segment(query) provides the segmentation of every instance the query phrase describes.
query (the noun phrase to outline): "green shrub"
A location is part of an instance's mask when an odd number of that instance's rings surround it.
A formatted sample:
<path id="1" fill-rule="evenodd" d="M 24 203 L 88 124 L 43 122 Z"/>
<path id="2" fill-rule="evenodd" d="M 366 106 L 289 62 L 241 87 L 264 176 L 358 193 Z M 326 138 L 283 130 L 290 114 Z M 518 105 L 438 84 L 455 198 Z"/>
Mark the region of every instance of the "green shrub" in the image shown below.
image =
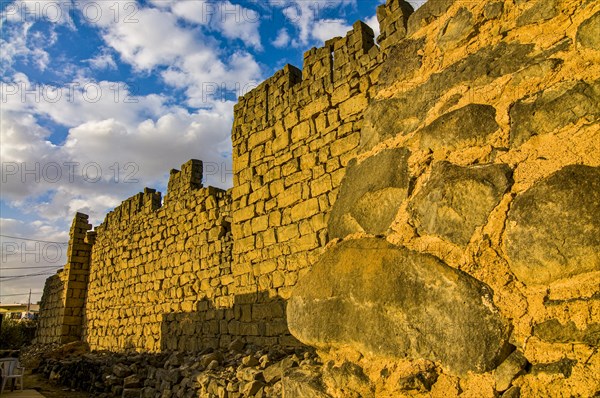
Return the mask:
<path id="1" fill-rule="evenodd" d="M 37 327 L 37 320 L 17 320 L 3 319 L 0 334 L 0 349 L 18 349 L 31 344 L 34 338 Z"/>

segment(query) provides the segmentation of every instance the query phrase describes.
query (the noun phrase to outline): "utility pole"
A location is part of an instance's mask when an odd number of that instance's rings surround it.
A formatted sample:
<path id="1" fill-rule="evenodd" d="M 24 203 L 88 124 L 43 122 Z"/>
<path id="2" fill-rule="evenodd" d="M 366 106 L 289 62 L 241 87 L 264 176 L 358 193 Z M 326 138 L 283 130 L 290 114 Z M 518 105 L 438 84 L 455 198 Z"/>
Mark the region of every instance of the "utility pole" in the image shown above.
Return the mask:
<path id="1" fill-rule="evenodd" d="M 30 288 L 29 293 L 27 309 L 27 316 L 29 316 L 31 301 L 31 290 Z"/>

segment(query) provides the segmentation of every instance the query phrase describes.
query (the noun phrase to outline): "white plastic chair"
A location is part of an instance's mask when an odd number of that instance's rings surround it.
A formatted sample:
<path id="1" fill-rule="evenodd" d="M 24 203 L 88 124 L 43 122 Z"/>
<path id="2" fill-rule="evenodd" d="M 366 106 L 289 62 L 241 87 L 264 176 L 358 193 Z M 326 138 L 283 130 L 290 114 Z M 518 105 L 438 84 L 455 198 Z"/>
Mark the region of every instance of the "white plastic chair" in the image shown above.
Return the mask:
<path id="1" fill-rule="evenodd" d="M 2 379 L 2 385 L 0 390 L 0 394 L 4 393 L 4 389 L 8 380 L 18 380 L 20 384 L 21 390 L 23 390 L 23 382 L 24 368 L 20 366 L 18 358 L 2 358 L 0 361 L 0 375 Z"/>

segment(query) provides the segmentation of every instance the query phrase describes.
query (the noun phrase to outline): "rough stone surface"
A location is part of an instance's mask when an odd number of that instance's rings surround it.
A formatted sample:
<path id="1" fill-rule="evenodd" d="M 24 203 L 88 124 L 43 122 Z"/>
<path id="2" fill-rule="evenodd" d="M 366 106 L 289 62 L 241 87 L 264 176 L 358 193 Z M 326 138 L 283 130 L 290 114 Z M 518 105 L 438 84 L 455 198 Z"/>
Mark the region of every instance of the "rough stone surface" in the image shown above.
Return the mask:
<path id="1" fill-rule="evenodd" d="M 331 361 L 323 367 L 323 377 L 324 383 L 328 386 L 330 390 L 336 391 L 338 395 L 349 398 L 375 398 L 375 389 L 368 377 L 364 374 L 363 369 L 355 364 L 346 361 L 339 366 L 334 366 Z"/>
<path id="2" fill-rule="evenodd" d="M 594 346 L 600 346 L 600 323 L 591 323 L 583 330 L 578 329 L 574 322 L 570 321 L 565 324 L 561 324 L 557 319 L 550 319 L 534 326 L 534 330 L 533 334 L 543 340 L 555 343 L 582 343 Z"/>
<path id="3" fill-rule="evenodd" d="M 577 33 L 577 43 L 589 48 L 600 50 L 600 11 L 589 18 L 582 23 L 579 27 Z"/>
<path id="4" fill-rule="evenodd" d="M 475 229 L 485 224 L 490 213 L 498 204 L 503 195 L 509 188 L 512 182 L 510 166 L 503 164 L 494 164 L 464 167 L 453 165 L 447 162 L 442 162 L 434 165 L 430 178 L 410 202 L 409 207 L 413 222 L 420 235 L 427 234 L 437 235 L 457 244 L 464 245 L 468 244 Z"/>
<path id="5" fill-rule="evenodd" d="M 365 112 L 363 125 L 360 137 L 359 153 L 366 152 L 382 141 L 398 135 L 405 135 L 415 130 L 424 118 L 427 112 L 444 93 L 454 86 L 469 81 L 476 85 L 484 85 L 499 77 L 513 73 L 527 65 L 533 65 L 547 58 L 554 51 L 549 49 L 547 53 L 531 56 L 534 46 L 530 44 L 513 43 L 509 44 L 502 42 L 497 45 L 485 47 L 457 62 L 442 71 L 432 74 L 423 84 L 408 90 L 402 90 L 396 97 L 372 102 Z M 414 15 L 424 7 L 421 7 Z"/>
<path id="6" fill-rule="evenodd" d="M 398 81 L 413 77 L 422 66 L 422 56 L 417 52 L 424 46 L 424 39 L 406 39 L 390 48 L 388 57 L 382 67 L 381 73 L 379 77 L 379 84 L 382 86 L 388 86 Z"/>
<path id="7" fill-rule="evenodd" d="M 573 368 L 576 364 L 578 360 L 574 360 L 567 358 L 563 358 L 555 362 L 547 363 L 534 364 L 531 371 L 533 375 L 534 374 L 544 373 L 549 374 L 562 374 L 565 378 L 569 378 L 571 376 Z"/>
<path id="8" fill-rule="evenodd" d="M 508 389 L 514 379 L 526 366 L 528 362 L 521 352 L 515 351 L 509 355 L 504 362 L 498 366 L 494 373 L 496 388 L 497 391 L 504 391 Z"/>
<path id="9" fill-rule="evenodd" d="M 295 368 L 287 371 L 282 378 L 283 398 L 331 398 L 331 396 L 326 393 L 324 384 L 321 378 L 321 374 L 315 369 L 301 369 Z"/>
<path id="10" fill-rule="evenodd" d="M 382 239 L 367 238 L 345 241 L 329 249 L 314 266 L 312 272 L 299 282 L 288 304 L 288 323 L 293 334 L 305 344 L 325 349 L 351 345 L 366 353 L 401 358 L 423 358 L 437 361 L 454 373 L 481 372 L 494 368 L 503 357 L 506 346 L 506 328 L 490 300 L 491 293 L 487 286 L 471 277 L 446 265 L 434 257 L 392 245 Z"/>
<path id="11" fill-rule="evenodd" d="M 341 188 L 331 213 L 328 225 L 330 238 L 342 238 L 351 233 L 363 231 L 372 234 L 383 234 L 390 226 L 403 200 L 408 196 L 409 180 L 407 161 L 410 152 L 404 148 L 398 148 L 383 151 L 369 158 L 358 164 L 353 160 L 349 165 L 341 184 Z M 377 206 L 372 205 L 377 202 Z"/>
<path id="12" fill-rule="evenodd" d="M 495 2 L 490 2 L 485 5 L 484 10 L 484 15 L 486 20 L 496 19 L 500 17 L 502 14 L 504 9 L 504 5 L 502 1 L 499 1 Z"/>
<path id="13" fill-rule="evenodd" d="M 470 104 L 453 111 L 446 113 L 416 133 L 416 138 L 419 142 L 422 149 L 435 149 L 446 148 L 451 150 L 463 147 L 481 145 L 485 144 L 488 137 L 498 129 L 499 127 L 496 121 L 496 109 L 490 105 L 478 104 Z"/>
<path id="14" fill-rule="evenodd" d="M 423 4 L 409 17 L 407 25 L 407 33 L 409 37 L 411 35 L 421 28 L 431 23 L 438 17 L 446 12 L 455 1 L 456 0 L 440 0 L 436 1 L 428 1 Z"/>
<path id="15" fill-rule="evenodd" d="M 591 122 L 599 123 L 600 117 L 600 80 L 590 83 L 580 81 L 563 84 L 537 93 L 533 97 L 520 100 L 511 107 L 510 112 L 511 123 L 510 140 L 511 145 L 519 146 L 533 136 L 551 133 L 571 123 L 575 123 L 584 118 Z"/>
<path id="16" fill-rule="evenodd" d="M 538 0 L 534 5 L 529 8 L 522 14 L 517 18 L 517 26 L 523 26 L 531 24 L 538 23 L 551 19 L 557 15 L 557 0 Z"/>
<path id="17" fill-rule="evenodd" d="M 457 46 L 465 42 L 477 33 L 472 13 L 466 7 L 461 7 L 456 14 L 451 18 L 448 21 L 440 31 L 437 42 L 439 47 L 444 51 Z"/>
<path id="18" fill-rule="evenodd" d="M 600 269 L 600 192 L 600 168 L 580 165 L 572 165 L 563 168 L 516 197 L 509 213 L 506 227 L 505 246 L 511 268 L 517 278 L 527 284 L 544 284 L 581 273 Z"/>

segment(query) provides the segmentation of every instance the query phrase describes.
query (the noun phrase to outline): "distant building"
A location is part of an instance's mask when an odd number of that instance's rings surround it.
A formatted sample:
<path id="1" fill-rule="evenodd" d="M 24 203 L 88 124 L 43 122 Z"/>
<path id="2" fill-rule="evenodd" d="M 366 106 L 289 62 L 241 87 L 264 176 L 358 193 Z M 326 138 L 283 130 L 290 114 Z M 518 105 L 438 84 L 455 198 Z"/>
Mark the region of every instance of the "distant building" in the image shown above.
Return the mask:
<path id="1" fill-rule="evenodd" d="M 28 304 L 6 304 L 0 303 L 0 311 L 3 319 L 19 320 L 20 319 L 36 319 L 38 315 L 39 311 L 39 304 L 29 304 L 29 312 L 28 309 Z"/>

